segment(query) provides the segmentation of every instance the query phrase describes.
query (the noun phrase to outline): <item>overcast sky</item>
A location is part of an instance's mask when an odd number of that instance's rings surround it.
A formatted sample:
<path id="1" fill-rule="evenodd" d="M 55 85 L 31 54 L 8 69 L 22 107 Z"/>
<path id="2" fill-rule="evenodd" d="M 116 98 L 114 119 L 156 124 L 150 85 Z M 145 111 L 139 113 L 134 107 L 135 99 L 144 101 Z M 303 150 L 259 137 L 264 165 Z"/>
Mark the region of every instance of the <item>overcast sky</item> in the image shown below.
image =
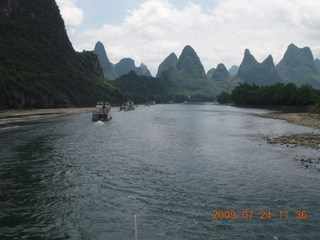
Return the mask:
<path id="1" fill-rule="evenodd" d="M 273 56 L 275 63 L 279 62 L 289 44 L 293 43 L 300 47 L 310 47 L 315 57 L 320 57 L 320 0 L 314 0 L 189 0 L 77 0 L 57 0 L 61 13 L 66 25 L 68 34 L 73 46 L 77 51 L 88 50 L 93 50 L 96 42 L 100 41 L 104 44 L 109 60 L 113 63 L 117 63 L 123 58 L 128 57 L 134 59 L 137 66 L 144 62 L 155 76 L 159 64 L 173 51 L 179 56 L 185 45 L 190 45 L 195 49 L 203 64 L 206 71 L 220 63 L 224 63 L 227 68 L 241 63 L 245 49 L 248 48 L 258 61 L 262 62 L 269 54 Z"/>

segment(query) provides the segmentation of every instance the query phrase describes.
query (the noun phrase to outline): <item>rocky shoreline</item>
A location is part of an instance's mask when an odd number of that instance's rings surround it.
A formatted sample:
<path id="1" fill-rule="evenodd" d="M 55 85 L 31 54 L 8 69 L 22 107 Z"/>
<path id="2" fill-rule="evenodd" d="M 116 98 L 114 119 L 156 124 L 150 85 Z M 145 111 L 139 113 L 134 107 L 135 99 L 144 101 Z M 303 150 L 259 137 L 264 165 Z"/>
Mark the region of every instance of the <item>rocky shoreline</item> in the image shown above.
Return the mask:
<path id="1" fill-rule="evenodd" d="M 271 138 L 267 138 L 267 142 L 270 144 L 278 144 L 287 145 L 288 148 L 290 146 L 288 145 L 301 146 L 308 147 L 316 149 L 320 149 L 320 134 L 297 134 L 299 135 L 279 136 L 281 137 Z"/>
<path id="2" fill-rule="evenodd" d="M 295 160 L 300 162 L 300 164 L 304 166 L 307 169 L 316 169 L 318 173 L 319 171 L 320 173 L 320 157 L 307 157 L 305 156 L 301 158 L 296 157 Z"/>
<path id="3" fill-rule="evenodd" d="M 271 113 L 261 114 L 257 116 L 278 119 L 285 120 L 291 123 L 315 128 L 320 129 L 320 114 L 304 113 L 285 113 L 282 112 L 278 113 Z M 274 138 L 267 138 L 267 142 L 271 144 L 282 144 L 308 147 L 316 149 L 320 149 L 320 134 L 294 134 L 296 135 L 282 136 Z"/>
<path id="4" fill-rule="evenodd" d="M 297 146 L 301 146 L 316 149 L 320 149 L 320 134 L 313 133 L 311 134 L 297 134 L 272 138 L 266 138 L 269 144 L 278 144 L 285 145 L 292 148 Z M 282 112 L 278 113 L 269 113 L 258 115 L 264 117 L 285 120 L 291 123 L 315 128 L 316 129 L 320 129 L 320 114 L 304 113 L 285 113 Z M 313 169 L 320 173 L 320 157 L 315 157 L 305 156 L 301 157 L 295 156 L 294 160 L 300 163 L 306 169 Z"/>

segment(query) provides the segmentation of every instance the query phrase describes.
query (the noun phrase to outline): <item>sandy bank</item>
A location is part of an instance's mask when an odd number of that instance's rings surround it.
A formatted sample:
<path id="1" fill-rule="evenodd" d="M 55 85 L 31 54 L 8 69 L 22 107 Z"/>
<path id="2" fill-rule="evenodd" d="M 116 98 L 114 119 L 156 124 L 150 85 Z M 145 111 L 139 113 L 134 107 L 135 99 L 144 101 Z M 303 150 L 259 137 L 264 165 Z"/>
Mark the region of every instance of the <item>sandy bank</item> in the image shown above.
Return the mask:
<path id="1" fill-rule="evenodd" d="M 56 109 L 42 109 L 20 110 L 12 110 L 4 111 L 0 112 L 0 127 L 2 126 L 18 124 L 22 124 L 34 121 L 40 120 L 60 117 L 73 114 L 78 114 L 88 112 L 90 112 L 94 110 L 94 108 L 58 108 Z"/>
<path id="2" fill-rule="evenodd" d="M 320 129 L 320 114 L 306 113 L 268 113 L 264 114 L 259 114 L 258 116 L 270 118 L 286 120 L 291 123 L 297 124 Z"/>

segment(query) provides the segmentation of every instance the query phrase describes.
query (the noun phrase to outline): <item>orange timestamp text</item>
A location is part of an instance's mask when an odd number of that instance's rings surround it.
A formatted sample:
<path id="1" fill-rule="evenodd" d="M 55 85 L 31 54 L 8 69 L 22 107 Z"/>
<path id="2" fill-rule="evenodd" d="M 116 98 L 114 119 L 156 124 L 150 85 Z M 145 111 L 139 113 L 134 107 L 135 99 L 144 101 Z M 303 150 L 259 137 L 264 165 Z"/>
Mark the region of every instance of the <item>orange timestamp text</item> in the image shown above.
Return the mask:
<path id="1" fill-rule="evenodd" d="M 290 218 L 297 219 L 304 219 L 304 220 L 308 219 L 308 214 L 307 210 L 287 211 L 275 211 L 257 210 L 259 211 L 249 210 L 237 211 L 233 210 L 229 211 L 230 210 L 214 210 L 216 211 L 212 211 L 212 219 L 270 219 L 275 218 L 286 219 Z"/>

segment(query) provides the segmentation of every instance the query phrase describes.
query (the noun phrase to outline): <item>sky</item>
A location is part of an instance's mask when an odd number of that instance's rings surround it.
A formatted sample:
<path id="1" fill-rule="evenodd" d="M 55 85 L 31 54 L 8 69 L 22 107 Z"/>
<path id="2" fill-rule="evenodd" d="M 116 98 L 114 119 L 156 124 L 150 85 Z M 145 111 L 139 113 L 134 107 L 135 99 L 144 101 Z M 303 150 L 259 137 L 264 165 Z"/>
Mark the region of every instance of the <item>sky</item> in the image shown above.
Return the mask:
<path id="1" fill-rule="evenodd" d="M 220 63 L 224 63 L 228 69 L 233 65 L 241 65 L 245 49 L 249 50 L 260 63 L 271 54 L 276 64 L 281 60 L 289 44 L 293 43 L 299 47 L 310 47 L 315 57 L 320 58 L 320 0 L 314 0 L 189 0 L 60 0 L 56 0 L 65 23 L 69 38 L 76 51 L 93 50 L 97 40 L 103 43 L 110 61 L 115 64 L 123 58 L 133 58 L 137 67 L 142 63 L 146 64 L 152 74 L 156 75 L 159 64 L 172 52 L 176 53 L 178 58 L 186 44 L 192 46 L 202 62 L 206 71 L 216 67 Z"/>

